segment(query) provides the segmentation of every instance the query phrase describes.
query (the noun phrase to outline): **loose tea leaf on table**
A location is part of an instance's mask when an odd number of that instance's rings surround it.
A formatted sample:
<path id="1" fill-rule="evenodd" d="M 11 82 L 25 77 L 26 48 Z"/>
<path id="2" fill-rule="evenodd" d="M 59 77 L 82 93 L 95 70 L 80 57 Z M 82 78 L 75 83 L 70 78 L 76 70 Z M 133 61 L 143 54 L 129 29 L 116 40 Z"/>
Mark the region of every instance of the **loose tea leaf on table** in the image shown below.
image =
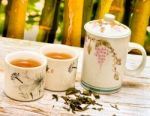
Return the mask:
<path id="1" fill-rule="evenodd" d="M 61 96 L 61 97 L 65 102 L 65 104 L 69 104 L 70 100 L 71 99 L 67 96 Z"/>
<path id="2" fill-rule="evenodd" d="M 114 105 L 110 104 L 111 107 L 117 109 L 115 110 L 119 110 L 118 106 L 116 104 Z"/>
<path id="3" fill-rule="evenodd" d="M 76 98 L 71 98 L 63 96 L 61 97 L 65 102 L 65 104 L 69 105 L 69 106 L 73 113 L 76 111 L 83 111 L 87 110 L 89 105 L 95 105 L 96 101 L 91 99 L 91 98 L 83 96 L 77 96 L 76 94 Z M 83 108 L 82 105 L 85 105 Z"/>
<path id="4" fill-rule="evenodd" d="M 94 108 L 96 107 L 92 108 L 92 109 L 100 111 L 105 110 L 101 107 L 102 108 Z"/>
<path id="5" fill-rule="evenodd" d="M 94 97 L 97 99 L 101 98 L 100 97 L 98 93 L 93 93 Z"/>
<path id="6" fill-rule="evenodd" d="M 52 94 L 52 99 L 56 99 L 54 100 L 58 101 L 58 96 L 56 94 Z"/>
<path id="7" fill-rule="evenodd" d="M 102 107 L 103 105 L 96 102 L 95 104 L 98 106 Z"/>
<path id="8" fill-rule="evenodd" d="M 93 96 L 97 99 L 101 98 L 100 97 L 98 93 L 95 93 L 89 90 L 86 90 L 82 92 L 82 95 L 89 96 L 91 96 L 93 93 Z"/>
<path id="9" fill-rule="evenodd" d="M 95 99 L 99 99 L 100 98 L 99 94 L 95 93 L 92 93 L 94 92 L 88 90 L 87 92 L 87 90 L 82 92 L 79 90 L 75 88 L 68 88 L 70 89 L 66 90 L 65 96 L 61 96 L 61 97 L 64 101 L 64 104 L 68 105 L 62 108 L 68 111 L 70 111 L 70 110 L 74 113 L 84 111 L 90 108 L 87 108 L 91 105 L 95 106 L 95 105 L 99 107 L 95 108 L 97 107 L 93 108 L 94 109 L 98 111 L 99 111 L 103 110 L 102 105 L 98 103 L 97 103 Z M 58 100 L 58 96 L 54 94 L 52 95 L 54 100 L 55 98 L 57 102 Z M 91 98 L 92 95 L 96 98 L 94 99 Z"/>
<path id="10" fill-rule="evenodd" d="M 105 110 L 102 108 L 97 108 L 98 112 L 99 111 Z"/>
<path id="11" fill-rule="evenodd" d="M 65 107 L 62 108 L 68 111 L 70 111 L 70 109 Z"/>
<path id="12" fill-rule="evenodd" d="M 83 91 L 82 95 L 91 96 L 92 92 L 93 91 L 87 90 L 85 91 Z"/>
<path id="13" fill-rule="evenodd" d="M 80 93 L 80 91 L 75 88 L 70 88 L 66 90 L 66 95 L 77 94 L 75 93 Z"/>

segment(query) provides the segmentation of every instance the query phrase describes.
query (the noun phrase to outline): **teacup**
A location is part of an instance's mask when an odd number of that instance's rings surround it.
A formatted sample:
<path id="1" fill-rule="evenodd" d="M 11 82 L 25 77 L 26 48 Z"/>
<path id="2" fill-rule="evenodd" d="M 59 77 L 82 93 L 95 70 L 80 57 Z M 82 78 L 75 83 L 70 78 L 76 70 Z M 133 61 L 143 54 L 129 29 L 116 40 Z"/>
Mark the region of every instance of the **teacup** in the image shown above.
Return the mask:
<path id="1" fill-rule="evenodd" d="M 45 79 L 46 69 L 47 59 L 42 55 L 34 52 L 24 51 L 18 51 L 20 52 L 15 52 L 8 54 L 5 58 L 5 82 L 4 91 L 7 96 L 15 100 L 24 101 L 32 101 L 41 98 L 44 94 Z"/>
<path id="2" fill-rule="evenodd" d="M 85 40 L 84 49 L 84 53 L 83 66 L 81 83 L 84 88 L 89 89 L 95 92 L 102 93 L 112 93 L 116 92 L 120 89 L 122 84 L 122 80 L 124 76 L 124 73 L 134 76 L 139 74 L 144 68 L 146 60 L 146 53 L 144 49 L 141 45 L 134 43 L 129 42 L 131 33 L 130 29 L 126 26 L 116 21 L 114 16 L 110 14 L 106 14 L 104 18 L 104 19 L 97 20 L 91 21 L 85 24 L 86 35 Z M 138 49 L 142 54 L 143 59 L 141 63 L 137 69 L 133 70 L 126 69 L 125 66 L 126 61 L 127 53 L 133 49 Z"/>
<path id="3" fill-rule="evenodd" d="M 70 46 L 55 44 L 49 44 L 51 45 L 46 45 L 42 47 L 41 46 L 40 52 L 47 57 L 48 65 L 47 64 L 46 75 L 46 81 L 45 88 L 52 91 L 64 91 L 70 88 L 75 86 L 76 73 L 78 60 L 78 55 L 76 51 L 72 48 Z"/>

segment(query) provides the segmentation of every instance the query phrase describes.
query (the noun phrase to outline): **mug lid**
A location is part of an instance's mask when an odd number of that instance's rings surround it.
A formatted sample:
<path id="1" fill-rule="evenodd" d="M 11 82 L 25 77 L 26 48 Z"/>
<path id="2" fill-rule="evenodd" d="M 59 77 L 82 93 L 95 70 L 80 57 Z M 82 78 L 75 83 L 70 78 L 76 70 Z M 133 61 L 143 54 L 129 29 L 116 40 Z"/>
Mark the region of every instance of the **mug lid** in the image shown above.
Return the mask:
<path id="1" fill-rule="evenodd" d="M 101 37 L 114 38 L 119 38 L 129 36 L 131 33 L 130 29 L 126 26 L 115 20 L 115 16 L 111 14 L 105 14 L 104 19 L 94 20 L 87 23 L 86 23 L 84 27 L 86 31 L 87 32 L 94 35 Z"/>

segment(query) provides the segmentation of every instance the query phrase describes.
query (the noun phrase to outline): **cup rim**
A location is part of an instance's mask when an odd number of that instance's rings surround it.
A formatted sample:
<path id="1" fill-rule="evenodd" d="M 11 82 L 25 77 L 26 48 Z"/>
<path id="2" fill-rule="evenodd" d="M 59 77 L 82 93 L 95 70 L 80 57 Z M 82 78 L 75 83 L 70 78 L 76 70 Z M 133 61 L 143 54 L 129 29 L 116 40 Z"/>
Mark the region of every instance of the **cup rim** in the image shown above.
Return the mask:
<path id="1" fill-rule="evenodd" d="M 72 61 L 78 58 L 79 55 L 76 50 L 74 50 L 71 46 L 59 44 L 47 44 L 49 45 L 45 45 L 40 48 L 40 53 L 43 55 L 49 60 L 60 62 L 65 62 Z M 72 58 L 66 59 L 62 59 L 64 60 L 60 59 L 56 59 L 48 57 L 44 55 L 43 50 L 44 48 L 53 47 L 55 46 L 58 47 L 62 48 L 61 47 L 63 48 L 68 49 L 71 51 L 73 51 L 74 56 Z M 68 54 L 69 54 L 69 53 L 68 52 Z"/>
<path id="2" fill-rule="evenodd" d="M 16 51 L 18 52 L 13 52 L 6 55 L 5 59 L 5 63 L 10 66 L 17 69 L 26 70 L 33 70 L 37 69 L 42 68 L 42 67 L 47 65 L 47 59 L 42 55 L 35 52 L 29 51 Z M 8 58 L 14 55 L 19 54 L 21 53 L 29 54 L 32 55 L 30 54 L 37 55 L 39 57 L 41 58 L 39 59 L 42 59 L 41 65 L 36 67 L 29 67 L 31 68 L 27 67 L 22 67 L 16 66 L 11 64 L 9 60 L 8 62 Z M 17 59 L 17 58 L 16 57 L 16 59 Z"/>

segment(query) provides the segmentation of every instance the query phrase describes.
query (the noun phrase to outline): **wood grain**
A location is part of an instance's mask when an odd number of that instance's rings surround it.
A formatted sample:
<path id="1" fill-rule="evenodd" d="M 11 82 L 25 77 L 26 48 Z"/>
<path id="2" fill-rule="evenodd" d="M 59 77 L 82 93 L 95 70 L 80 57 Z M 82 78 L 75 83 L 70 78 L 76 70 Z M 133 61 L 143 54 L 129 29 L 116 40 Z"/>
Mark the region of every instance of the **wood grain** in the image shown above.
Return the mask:
<path id="1" fill-rule="evenodd" d="M 134 77 L 126 76 L 124 77 L 123 81 L 123 85 L 120 91 L 117 93 L 109 95 L 100 95 L 100 99 L 97 100 L 97 102 L 103 105 L 104 110 L 100 111 L 97 111 L 90 108 L 86 111 L 73 114 L 71 111 L 69 112 L 63 109 L 64 103 L 62 99 L 60 97 L 57 102 L 53 99 L 52 98 L 52 94 L 56 94 L 60 96 L 64 95 L 64 92 L 53 92 L 45 90 L 45 94 L 41 99 L 31 102 L 21 102 L 13 100 L 9 98 L 5 95 L 3 91 L 4 83 L 4 72 L 0 70 L 0 116 L 11 116 L 9 115 L 16 116 L 73 116 L 80 115 L 101 116 L 111 116 L 115 114 L 118 116 L 146 116 L 150 115 L 150 62 L 150 58 L 148 55 L 147 59 L 147 63 L 146 66 L 144 70 L 141 74 Z M 13 40 L 4 38 L 0 38 L 0 67 L 4 70 L 3 65 L 4 67 L 4 58 L 7 53 L 20 50 L 29 50 L 38 51 L 39 48 L 45 44 L 35 42 L 20 40 Z M 135 68 L 138 64 L 141 59 L 141 56 L 132 55 L 128 55 L 127 62 L 127 67 L 130 68 Z M 82 91 L 83 89 L 80 84 L 81 68 L 82 56 L 82 49 L 78 48 L 74 48 L 78 51 L 79 51 L 80 57 L 78 67 L 78 71 L 76 83 L 76 88 L 81 90 Z M 112 107 L 111 105 L 116 105 L 118 106 L 118 110 Z"/>

